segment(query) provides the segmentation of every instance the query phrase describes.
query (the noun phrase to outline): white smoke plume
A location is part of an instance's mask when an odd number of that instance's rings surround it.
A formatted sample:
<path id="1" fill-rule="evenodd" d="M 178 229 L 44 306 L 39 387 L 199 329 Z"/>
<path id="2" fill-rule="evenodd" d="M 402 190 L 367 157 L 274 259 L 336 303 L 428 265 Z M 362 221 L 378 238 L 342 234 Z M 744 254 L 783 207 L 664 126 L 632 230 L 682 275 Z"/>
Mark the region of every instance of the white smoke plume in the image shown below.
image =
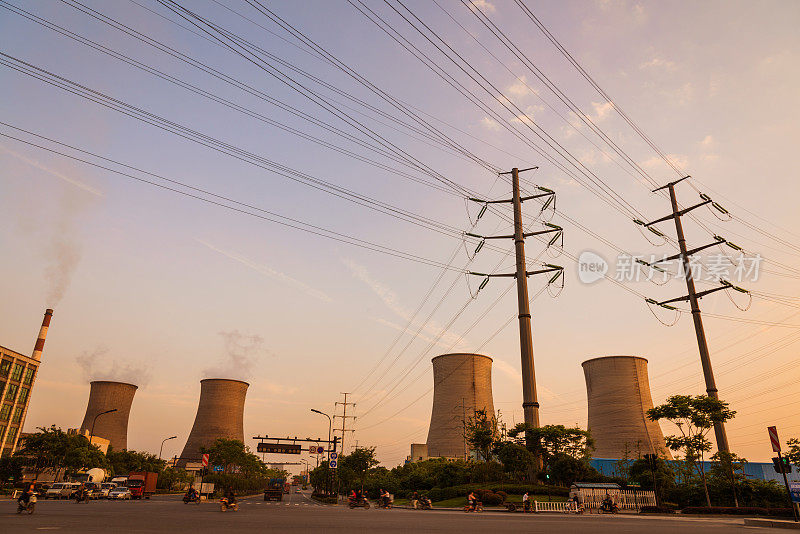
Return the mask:
<path id="1" fill-rule="evenodd" d="M 264 347 L 264 340 L 261 336 L 255 335 L 242 334 L 237 330 L 219 332 L 225 348 L 225 354 L 217 365 L 204 369 L 203 374 L 205 378 L 223 378 L 247 381 L 252 378 L 255 366 L 262 355 L 272 355 L 270 351 Z"/>
<path id="2" fill-rule="evenodd" d="M 47 286 L 46 301 L 47 305 L 54 308 L 59 304 L 68 288 L 81 257 L 81 250 L 78 244 L 70 238 L 69 233 L 61 233 L 61 229 L 52 236 L 49 248 L 45 253 L 47 264 L 45 271 L 45 277 Z"/>
<path id="3" fill-rule="evenodd" d="M 151 371 L 147 365 L 132 365 L 128 363 L 122 363 L 109 357 L 110 350 L 106 347 L 99 347 L 91 351 L 86 351 L 75 359 L 81 368 L 85 379 L 89 381 L 104 380 L 128 383 L 136 385 L 141 388 L 148 384 L 152 376 Z"/>

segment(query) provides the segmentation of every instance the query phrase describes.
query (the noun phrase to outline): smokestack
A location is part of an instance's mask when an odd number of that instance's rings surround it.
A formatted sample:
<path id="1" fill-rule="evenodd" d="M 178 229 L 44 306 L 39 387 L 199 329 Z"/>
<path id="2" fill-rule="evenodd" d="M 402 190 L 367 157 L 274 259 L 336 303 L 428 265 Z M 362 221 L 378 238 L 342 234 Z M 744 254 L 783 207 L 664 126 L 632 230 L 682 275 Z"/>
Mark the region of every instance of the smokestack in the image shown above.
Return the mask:
<path id="1" fill-rule="evenodd" d="M 187 462 L 200 462 L 200 447 L 210 448 L 218 438 L 235 439 L 244 442 L 243 419 L 245 398 L 249 384 L 243 381 L 228 379 L 203 379 L 201 383 L 201 392 L 195 420 L 180 458 L 178 465 L 185 466 Z"/>
<path id="2" fill-rule="evenodd" d="M 95 436 L 109 439 L 112 449 L 119 451 L 127 448 L 127 433 L 130 411 L 133 399 L 138 387 L 132 384 L 109 381 L 92 381 L 87 409 L 80 430 L 91 433 Z M 102 413 L 116 408 L 117 412 L 107 413 Z"/>
<path id="3" fill-rule="evenodd" d="M 491 380 L 492 359 L 485 355 L 465 353 L 439 355 L 432 359 L 434 378 L 434 392 L 431 421 L 427 441 L 427 454 L 431 457 L 465 458 L 469 453 L 464 434 L 464 421 L 474 416 L 476 410 L 485 410 L 489 416 L 494 413 Z"/>
<path id="4" fill-rule="evenodd" d="M 648 362 L 645 358 L 633 356 L 609 356 L 590 359 L 582 363 L 586 382 L 588 402 L 588 429 L 595 441 L 595 450 L 593 455 L 598 458 L 621 459 L 625 457 L 634 458 L 639 454 L 653 453 L 671 460 L 671 455 L 666 446 L 660 426 L 647 418 L 646 411 L 653 407 L 647 369 Z"/>
<path id="5" fill-rule="evenodd" d="M 38 337 L 32 354 L 32 358 L 37 361 L 41 361 L 41 356 L 44 346 L 45 340 L 53 313 L 53 309 L 46 309 L 45 313 Z"/>

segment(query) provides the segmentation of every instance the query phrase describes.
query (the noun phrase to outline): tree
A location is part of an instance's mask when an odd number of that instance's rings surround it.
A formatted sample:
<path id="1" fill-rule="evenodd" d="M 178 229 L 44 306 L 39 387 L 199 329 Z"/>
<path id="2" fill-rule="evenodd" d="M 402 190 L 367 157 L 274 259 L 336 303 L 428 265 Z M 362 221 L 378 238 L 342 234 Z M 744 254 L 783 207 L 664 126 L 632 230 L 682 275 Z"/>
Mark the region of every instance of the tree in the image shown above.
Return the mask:
<path id="1" fill-rule="evenodd" d="M 482 461 L 486 462 L 491 460 L 491 452 L 495 444 L 500 438 L 499 412 L 497 417 L 493 413 L 489 413 L 484 409 L 482 410 L 476 410 L 464 423 L 464 427 L 465 439 L 471 448 L 477 452 L 479 457 Z"/>
<path id="2" fill-rule="evenodd" d="M 26 436 L 23 448 L 17 453 L 22 459 L 23 465 L 35 472 L 35 480 L 45 469 L 51 469 L 55 471 L 55 480 L 59 478 L 62 470 L 68 473 L 74 473 L 81 469 L 98 468 L 108 468 L 108 462 L 106 457 L 96 445 L 90 444 L 88 438 L 84 435 L 66 433 L 53 425 L 49 428 L 40 427 L 39 431 Z"/>
<path id="3" fill-rule="evenodd" d="M 110 449 L 107 454 L 107 458 L 110 465 L 110 470 L 114 476 L 124 476 L 133 471 L 145 471 L 161 473 L 166 465 L 166 461 L 160 459 L 154 454 L 132 450 L 124 450 L 117 451 Z"/>
<path id="4" fill-rule="evenodd" d="M 788 450 L 785 456 L 796 466 L 799 471 L 800 469 L 800 439 L 794 438 L 788 440 L 787 444 Z"/>
<path id="5" fill-rule="evenodd" d="M 351 485 L 353 481 L 352 478 L 358 479 L 362 488 L 368 471 L 380 463 L 375 457 L 375 447 L 367 448 L 358 447 L 351 454 L 340 457 L 339 468 L 343 482 L 350 482 L 346 486 Z"/>
<path id="6" fill-rule="evenodd" d="M 4 483 L 22 480 L 22 470 L 24 466 L 24 458 L 18 455 L 10 457 L 8 456 L 0 458 L 0 482 Z"/>
<path id="7" fill-rule="evenodd" d="M 166 467 L 159 475 L 157 482 L 159 488 L 168 490 L 172 490 L 176 488 L 183 489 L 194 480 L 193 476 L 183 469 L 175 467 Z"/>
<path id="8" fill-rule="evenodd" d="M 535 470 L 537 463 L 536 455 L 523 446 L 512 441 L 505 441 L 495 444 L 494 453 L 497 458 L 502 464 L 505 472 L 510 474 L 518 480 L 524 480 L 528 478 L 531 472 Z"/>
<path id="9" fill-rule="evenodd" d="M 252 476 L 264 474 L 267 466 L 254 454 L 250 450 L 242 441 L 233 439 L 218 438 L 210 448 L 201 448 L 201 452 L 209 454 L 209 460 L 211 464 L 223 466 L 223 472 L 226 474 L 237 472 L 245 476 Z"/>
<path id="10" fill-rule="evenodd" d="M 736 412 L 729 409 L 726 402 L 703 395 L 696 396 L 686 395 L 675 395 L 668 398 L 666 403 L 648 410 L 647 415 L 650 420 L 655 422 L 665 419 L 676 425 L 680 432 L 680 436 L 667 436 L 665 440 L 668 448 L 674 451 L 683 452 L 685 461 L 696 468 L 701 478 L 706 499 L 707 506 L 711 507 L 711 502 L 703 463 L 705 454 L 711 450 L 712 446 L 707 437 L 715 423 L 723 423 L 734 417 Z"/>
<path id="11" fill-rule="evenodd" d="M 631 481 L 638 483 L 643 488 L 652 488 L 657 495 L 662 495 L 667 491 L 672 489 L 675 485 L 675 473 L 670 463 L 658 456 L 651 459 L 636 459 L 631 465 L 629 470 L 628 477 Z"/>

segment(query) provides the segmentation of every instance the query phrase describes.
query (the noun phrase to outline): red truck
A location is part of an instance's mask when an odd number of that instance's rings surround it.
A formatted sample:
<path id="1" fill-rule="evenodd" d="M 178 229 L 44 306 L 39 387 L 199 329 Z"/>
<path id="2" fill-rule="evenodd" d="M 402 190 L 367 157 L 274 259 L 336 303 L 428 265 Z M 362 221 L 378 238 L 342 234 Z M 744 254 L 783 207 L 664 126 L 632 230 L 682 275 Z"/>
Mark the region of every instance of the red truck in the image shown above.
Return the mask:
<path id="1" fill-rule="evenodd" d="M 155 493 L 158 475 L 158 473 L 141 471 L 142 472 L 131 472 L 128 477 L 127 484 L 126 484 L 130 491 L 132 499 L 149 499 L 151 495 Z"/>

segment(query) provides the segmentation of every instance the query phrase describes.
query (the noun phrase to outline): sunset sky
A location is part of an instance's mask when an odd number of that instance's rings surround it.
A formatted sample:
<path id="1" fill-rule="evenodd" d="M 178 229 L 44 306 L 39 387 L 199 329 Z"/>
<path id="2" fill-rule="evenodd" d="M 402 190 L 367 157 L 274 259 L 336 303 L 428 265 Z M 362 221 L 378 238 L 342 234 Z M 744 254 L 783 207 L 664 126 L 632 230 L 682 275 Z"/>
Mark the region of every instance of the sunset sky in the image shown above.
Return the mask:
<path id="1" fill-rule="evenodd" d="M 23 353 L 32 350 L 45 307 L 55 310 L 25 428 L 80 426 L 92 379 L 117 379 L 138 384 L 129 427 L 129 447 L 157 453 L 162 438 L 177 434 L 165 455 L 179 454 L 192 425 L 202 378 L 237 378 L 250 382 L 245 413 L 245 434 L 326 436 L 328 421 L 310 408 L 332 413 L 343 392 L 351 392 L 357 418 L 346 442 L 375 447 L 384 466 L 402 463 L 412 442 L 425 442 L 431 407 L 431 357 L 448 352 L 479 352 L 493 357 L 494 404 L 509 425 L 522 420 L 520 364 L 515 291 L 509 278 L 493 279 L 473 298 L 481 280 L 463 273 L 513 271 L 513 241 L 493 241 L 470 261 L 477 242 L 457 236 L 460 230 L 486 235 L 511 233 L 509 207 L 488 211 L 472 229 L 480 207 L 464 197 L 509 198 L 510 183 L 496 171 L 539 166 L 522 177 L 527 192 L 539 185 L 557 191 L 555 214 L 530 201 L 523 212 L 534 231 L 546 220 L 564 227 L 564 250 L 528 239 L 529 270 L 544 262 L 565 266 L 565 288 L 546 287 L 547 276 L 530 277 L 535 363 L 543 424 L 587 425 L 586 393 L 581 361 L 610 354 L 647 357 L 654 403 L 670 395 L 705 393 L 691 315 L 672 312 L 648 307 L 644 296 L 662 301 L 686 294 L 682 280 L 581 282 L 576 258 L 588 250 L 608 262 L 610 279 L 627 256 L 676 253 L 672 221 L 657 226 L 671 241 L 641 230 L 631 219 L 653 220 L 670 213 L 669 199 L 651 190 L 686 173 L 693 177 L 676 187 L 680 204 L 689 207 L 709 194 L 730 216 L 703 206 L 683 221 L 690 249 L 724 237 L 760 260 L 758 274 L 733 283 L 754 293 L 720 291 L 700 301 L 720 395 L 738 414 L 727 427 L 732 450 L 755 462 L 772 457 L 765 426 L 777 425 L 782 438 L 800 437 L 800 291 L 797 146 L 800 141 L 800 4 L 792 2 L 595 0 L 524 3 L 588 74 L 678 170 L 674 170 L 573 67 L 513 0 L 367 1 L 325 0 L 263 3 L 290 26 L 282 27 L 244 0 L 201 0 L 183 5 L 252 45 L 240 56 L 206 27 L 193 25 L 154 0 L 57 2 L 8 0 L 28 17 L 0 5 L 0 251 L 0 344 Z M 207 137 L 204 145 L 132 117 L 157 116 Z M 127 115 L 76 94 L 74 83 L 136 108 Z M 486 15 L 520 51 L 515 55 L 480 21 Z M 738 251 L 723 245 L 703 251 L 706 268 L 722 253 L 738 257 Z M 425 65 L 363 14 L 372 17 L 431 66 Z M 321 48 L 314 49 L 285 30 L 292 28 Z M 350 75 L 335 67 L 330 56 L 353 70 Z M 441 69 L 463 92 L 444 81 L 434 70 Z M 413 110 L 419 124 L 397 109 Z M 30 19 L 59 25 L 58 32 Z M 701 280 L 698 291 L 718 285 Z"/>

